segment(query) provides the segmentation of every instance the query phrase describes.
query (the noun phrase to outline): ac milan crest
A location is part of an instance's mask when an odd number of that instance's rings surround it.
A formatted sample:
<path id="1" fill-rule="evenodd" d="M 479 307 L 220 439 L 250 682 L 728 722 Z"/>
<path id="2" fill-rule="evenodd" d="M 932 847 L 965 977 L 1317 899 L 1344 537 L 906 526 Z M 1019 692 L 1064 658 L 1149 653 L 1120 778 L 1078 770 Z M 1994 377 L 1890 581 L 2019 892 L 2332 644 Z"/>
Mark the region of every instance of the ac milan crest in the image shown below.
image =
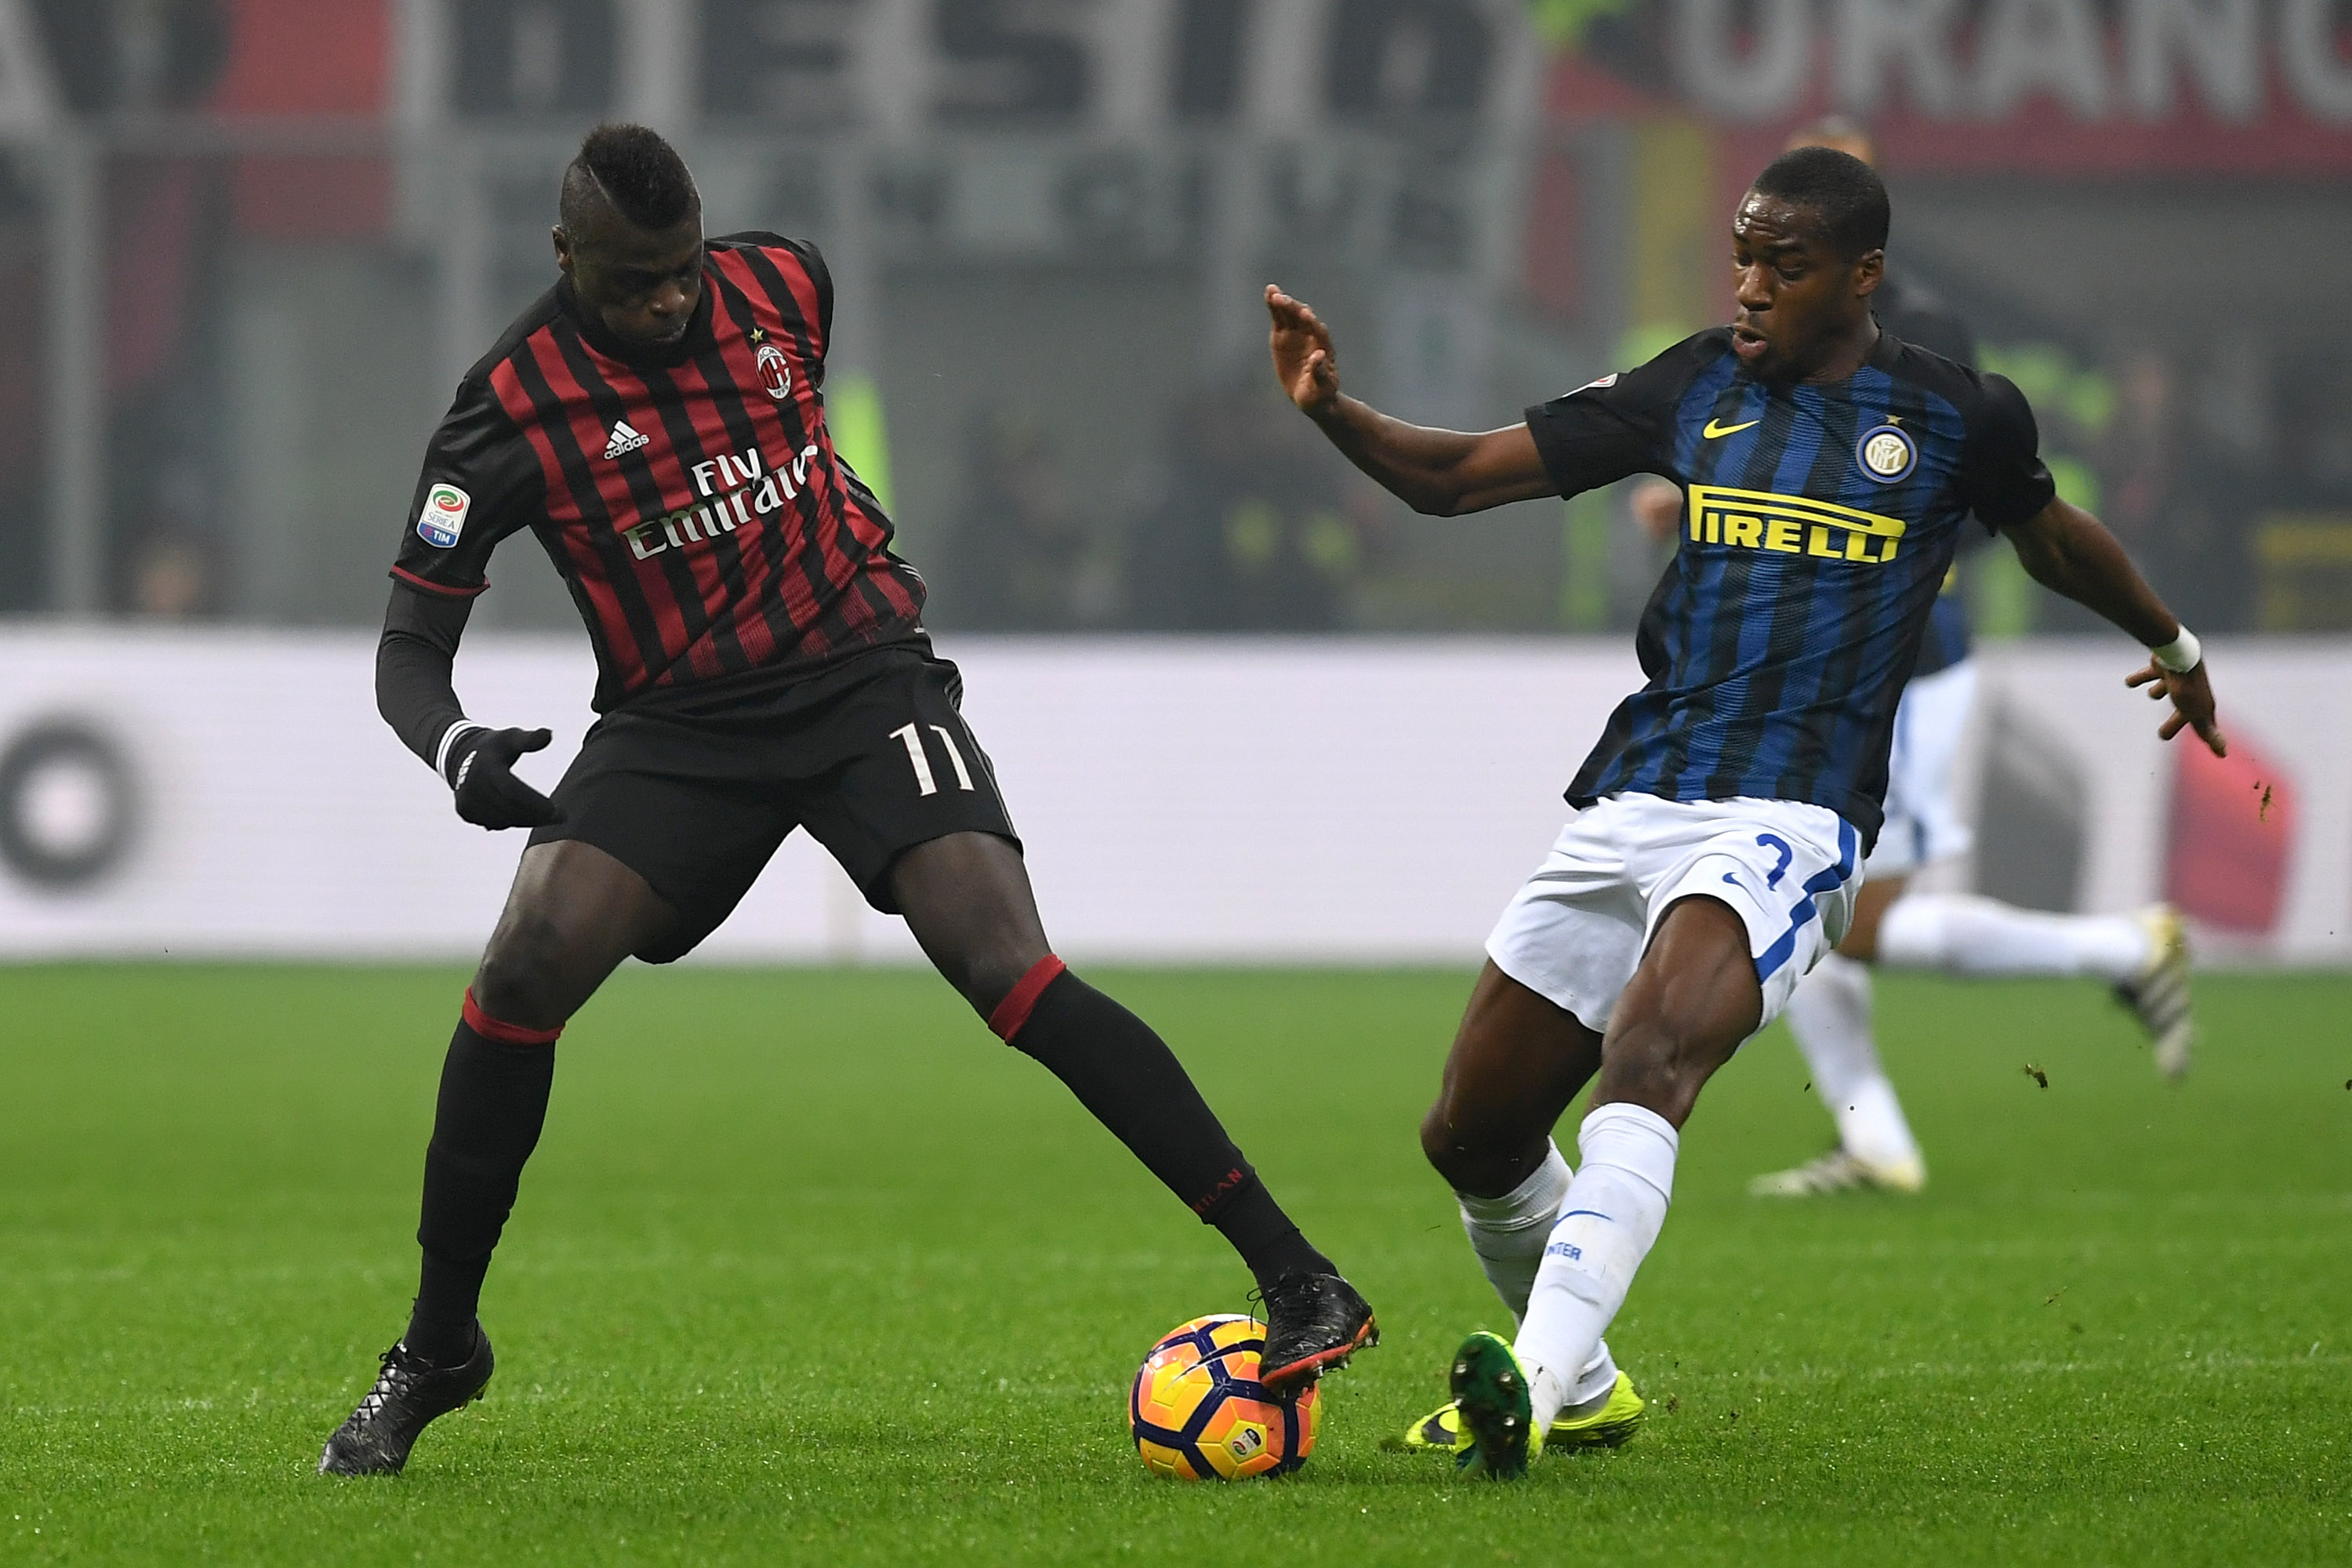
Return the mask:
<path id="1" fill-rule="evenodd" d="M 758 348 L 755 363 L 761 384 L 772 400 L 782 401 L 791 395 L 792 381 L 788 360 L 782 351 L 772 343 L 763 343 Z"/>

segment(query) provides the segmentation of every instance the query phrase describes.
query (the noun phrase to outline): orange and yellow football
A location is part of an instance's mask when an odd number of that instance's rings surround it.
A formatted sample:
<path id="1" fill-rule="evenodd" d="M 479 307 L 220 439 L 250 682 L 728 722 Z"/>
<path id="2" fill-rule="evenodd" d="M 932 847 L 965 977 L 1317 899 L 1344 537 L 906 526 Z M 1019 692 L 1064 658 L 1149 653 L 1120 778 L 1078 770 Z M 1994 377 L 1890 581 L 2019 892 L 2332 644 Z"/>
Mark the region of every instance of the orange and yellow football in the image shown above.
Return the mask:
<path id="1" fill-rule="evenodd" d="M 1319 1394 L 1314 1386 L 1288 1400 L 1270 1393 L 1258 1382 L 1265 1326 L 1248 1316 L 1226 1314 L 1193 1319 L 1160 1339 L 1139 1369 L 1130 1394 L 1130 1429 L 1139 1455 L 1151 1471 L 1178 1480 L 1235 1479 L 1288 1473 L 1302 1465 L 1315 1444 L 1319 1415 Z"/>

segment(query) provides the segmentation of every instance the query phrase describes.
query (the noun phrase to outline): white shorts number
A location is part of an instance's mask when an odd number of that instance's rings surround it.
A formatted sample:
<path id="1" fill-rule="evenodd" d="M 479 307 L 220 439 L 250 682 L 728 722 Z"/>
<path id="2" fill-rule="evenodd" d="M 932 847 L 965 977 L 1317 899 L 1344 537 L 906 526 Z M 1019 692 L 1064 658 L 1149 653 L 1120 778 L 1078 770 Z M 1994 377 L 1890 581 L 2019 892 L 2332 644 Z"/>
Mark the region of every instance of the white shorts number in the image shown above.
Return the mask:
<path id="1" fill-rule="evenodd" d="M 906 748 L 920 796 L 935 795 L 939 788 L 918 724 L 911 722 L 890 732 L 890 738 L 900 741 Z M 945 726 L 933 724 L 927 727 L 938 735 L 950 763 L 960 789 L 968 792 L 974 790 L 972 779 L 950 732 Z"/>

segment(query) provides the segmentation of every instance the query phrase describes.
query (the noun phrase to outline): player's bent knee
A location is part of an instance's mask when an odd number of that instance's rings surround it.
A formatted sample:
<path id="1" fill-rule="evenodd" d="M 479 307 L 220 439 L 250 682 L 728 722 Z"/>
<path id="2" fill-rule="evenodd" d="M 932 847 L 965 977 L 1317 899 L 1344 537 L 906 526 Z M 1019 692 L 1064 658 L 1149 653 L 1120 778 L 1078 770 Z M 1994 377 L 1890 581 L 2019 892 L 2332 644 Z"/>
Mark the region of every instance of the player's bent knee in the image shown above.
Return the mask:
<path id="1" fill-rule="evenodd" d="M 1503 1180 L 1496 1188 L 1501 1163 L 1441 1134 L 1433 1134 L 1427 1124 L 1423 1124 L 1423 1149 L 1433 1168 L 1456 1192 L 1486 1193 L 1491 1189 L 1507 1191 L 1512 1184 Z"/>
<path id="2" fill-rule="evenodd" d="M 568 1020 L 571 1010 L 550 977 L 509 959 L 486 956 L 470 988 L 480 1009 L 493 1017 L 519 1026 L 536 1029 L 557 1028 Z"/>
<path id="3" fill-rule="evenodd" d="M 527 1027 L 540 1029 L 561 1027 L 583 999 L 575 973 L 579 966 L 574 955 L 575 945 L 559 921 L 542 915 L 528 915 L 502 923 L 483 957 L 472 987 L 478 1006 L 495 1018 Z"/>
<path id="4" fill-rule="evenodd" d="M 1517 1163 L 1508 1152 L 1486 1148 L 1474 1133 L 1467 1133 L 1452 1119 L 1446 1102 L 1441 1100 L 1426 1113 L 1420 1129 L 1422 1150 L 1430 1165 L 1456 1191 L 1489 1194 L 1509 1191 L 1525 1174 L 1512 1175 Z"/>
<path id="5" fill-rule="evenodd" d="M 1453 1175 L 1453 1167 L 1460 1163 L 1464 1152 L 1456 1142 L 1444 1115 L 1442 1103 L 1432 1107 L 1421 1122 L 1419 1131 L 1421 1148 L 1429 1163 L 1451 1182 Z"/>
<path id="6" fill-rule="evenodd" d="M 983 1018 L 992 1016 L 1046 955 L 1043 951 L 1032 952 L 1026 945 L 1007 945 L 1000 950 L 965 956 L 959 972 L 946 977 Z"/>

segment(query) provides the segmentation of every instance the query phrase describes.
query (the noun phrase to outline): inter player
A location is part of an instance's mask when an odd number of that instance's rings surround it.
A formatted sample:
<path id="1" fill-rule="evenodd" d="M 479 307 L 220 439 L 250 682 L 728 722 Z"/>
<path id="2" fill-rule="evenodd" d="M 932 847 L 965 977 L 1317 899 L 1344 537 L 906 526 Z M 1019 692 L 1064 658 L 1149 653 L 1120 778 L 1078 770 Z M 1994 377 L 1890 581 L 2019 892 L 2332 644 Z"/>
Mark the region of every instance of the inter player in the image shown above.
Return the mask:
<path id="1" fill-rule="evenodd" d="M 2161 903 L 2129 914 L 2074 915 L 2026 910 L 1977 895 L 1913 890 L 1913 876 L 1968 853 L 1974 837 L 1955 805 L 1958 752 L 1979 679 L 1956 567 L 1937 599 L 1895 717 L 1882 827 L 1846 937 L 1800 984 L 1782 1014 L 1839 1135 L 1836 1146 L 1801 1165 L 1757 1176 L 1749 1190 L 1759 1196 L 1808 1196 L 1861 1186 L 1916 1193 L 1927 1181 L 1924 1157 L 1874 1045 L 1870 964 L 1926 968 L 1973 976 L 2085 975 L 2107 981 L 2149 1036 L 2158 1070 L 2176 1079 L 2187 1071 L 2193 1028 L 2185 934 L 2179 914 Z M 1871 300 L 1876 321 L 1897 339 L 1974 369 L 1977 356 L 1973 331 L 1935 295 L 1890 265 Z M 1650 478 L 1636 487 L 1631 503 L 1643 526 L 1661 540 L 1679 531 L 1684 497 L 1675 484 Z M 1790 146 L 1831 146 L 1875 164 L 1875 146 L 1859 126 L 1833 116 L 1800 131 Z M 1963 555 L 1983 537 L 1964 529 Z"/>
<path id="2" fill-rule="evenodd" d="M 1656 472 L 1685 489 L 1685 528 L 1636 637 L 1648 685 L 1621 703 L 1567 795 L 1579 812 L 1499 921 L 1422 1135 L 1424 1152 L 1458 1194 L 1475 1252 L 1520 1323 L 1515 1343 L 1482 1331 L 1465 1342 L 1451 1366 L 1455 1406 L 1416 1424 L 1408 1441 L 1466 1447 L 1465 1459 L 1501 1478 L 1522 1474 L 1562 1420 L 1570 1441 L 1621 1439 L 1642 1408 L 1601 1338 L 1664 1221 L 1682 1128 L 1706 1080 L 1785 1005 L 1797 982 L 1848 930 L 1864 859 L 1879 830 L 1894 710 L 1963 524 L 1971 514 L 2010 539 L 2036 579 L 2099 612 L 2154 651 L 2130 679 L 2171 698 L 2165 738 L 2189 725 L 2218 752 L 2223 744 L 2198 647 L 2094 518 L 2055 497 L 2028 405 L 2012 384 L 1903 343 L 1872 319 L 1890 215 L 1885 188 L 1867 163 L 1834 149 L 1805 148 L 1776 159 L 1743 197 L 1732 225 L 1737 315 L 1641 365 L 1530 409 L 1524 424 L 1478 435 L 1405 426 L 1342 394 L 1329 332 L 1307 307 L 1270 287 L 1275 367 L 1294 401 L 1355 464 L 1423 512 L 1449 516 Z M 1568 1103 L 1596 1079 L 1572 1174 L 1549 1134 Z"/>
<path id="3" fill-rule="evenodd" d="M 1288 1220 L 1156 1033 L 1069 972 L 1050 951 L 991 763 L 961 715 L 958 670 L 934 656 L 920 622 L 924 583 L 889 551 L 893 530 L 873 495 L 833 450 L 821 394 L 831 321 L 831 278 L 813 247 L 763 233 L 705 239 L 695 184 L 669 144 L 642 126 L 602 126 L 563 175 L 554 246 L 562 277 L 467 374 L 425 458 L 378 656 L 378 701 L 386 721 L 451 786 L 459 816 L 484 827 L 532 829 L 509 898 L 467 994 L 444 1069 L 423 1184 L 421 1278 L 411 1319 L 368 1394 L 326 1444 L 320 1469 L 342 1475 L 398 1471 L 425 1424 L 480 1394 L 493 1364 L 476 1311 L 488 1266 L 542 1124 L 561 1029 L 624 956 L 669 963 L 689 951 L 730 913 L 783 838 L 803 825 L 835 856 L 875 908 L 902 914 L 927 954 L 1001 1037 L 1044 1064 L 1202 1220 L 1218 1226 L 1254 1274 L 1266 1310 L 1268 1384 L 1295 1391 L 1377 1339 L 1370 1309 Z M 525 527 L 535 533 L 579 605 L 598 659 L 597 722 L 550 800 L 511 772 L 550 732 L 491 728 L 467 718 L 450 685 L 454 657 L 493 546 Z"/>

